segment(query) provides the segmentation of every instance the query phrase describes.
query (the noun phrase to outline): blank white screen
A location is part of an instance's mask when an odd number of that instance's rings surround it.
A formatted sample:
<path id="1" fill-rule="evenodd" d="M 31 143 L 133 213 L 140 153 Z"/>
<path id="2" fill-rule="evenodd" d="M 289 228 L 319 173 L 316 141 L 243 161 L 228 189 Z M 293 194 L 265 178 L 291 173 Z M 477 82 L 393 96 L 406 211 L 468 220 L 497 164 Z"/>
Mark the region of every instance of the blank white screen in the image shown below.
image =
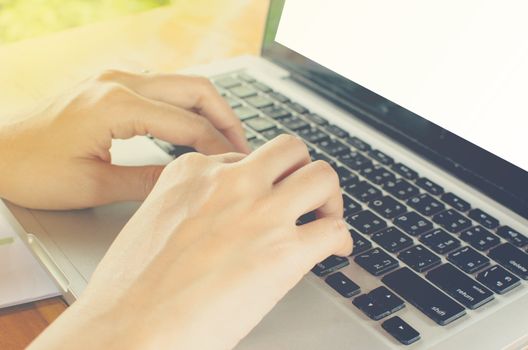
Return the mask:
<path id="1" fill-rule="evenodd" d="M 276 38 L 277 42 L 346 77 L 504 159 L 528 171 L 528 12 L 528 1 L 522 0 L 449 0 L 437 1 L 411 0 L 286 0 Z"/>

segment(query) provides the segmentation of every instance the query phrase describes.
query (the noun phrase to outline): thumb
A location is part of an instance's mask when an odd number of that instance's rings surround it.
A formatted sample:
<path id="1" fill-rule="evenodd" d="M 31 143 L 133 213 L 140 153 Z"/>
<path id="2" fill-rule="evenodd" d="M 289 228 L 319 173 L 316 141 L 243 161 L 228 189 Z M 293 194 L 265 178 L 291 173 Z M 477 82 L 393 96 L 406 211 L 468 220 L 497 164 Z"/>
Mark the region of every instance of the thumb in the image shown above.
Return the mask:
<path id="1" fill-rule="evenodd" d="M 150 166 L 120 166 L 109 164 L 106 167 L 105 182 L 110 182 L 104 187 L 108 189 L 105 195 L 108 202 L 135 200 L 144 200 L 152 190 L 165 166 L 156 165 Z"/>

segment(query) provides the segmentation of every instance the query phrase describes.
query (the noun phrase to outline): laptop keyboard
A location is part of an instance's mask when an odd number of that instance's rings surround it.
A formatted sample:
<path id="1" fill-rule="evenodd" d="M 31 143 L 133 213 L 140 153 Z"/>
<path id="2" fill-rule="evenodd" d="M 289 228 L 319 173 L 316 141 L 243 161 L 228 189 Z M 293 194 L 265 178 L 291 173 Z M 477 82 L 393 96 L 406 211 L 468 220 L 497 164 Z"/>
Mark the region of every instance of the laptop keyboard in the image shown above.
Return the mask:
<path id="1" fill-rule="evenodd" d="M 472 207 L 470 203 L 409 167 L 327 120 L 247 74 L 237 72 L 213 79 L 219 91 L 243 122 L 249 144 L 254 150 L 282 133 L 297 135 L 305 141 L 313 160 L 323 160 L 329 162 L 338 174 L 343 191 L 344 212 L 355 246 L 350 258 L 331 256 L 315 266 L 312 272 L 321 278 L 342 297 L 352 299 L 352 304 L 373 320 L 381 320 L 395 313 L 409 303 L 439 325 L 444 326 L 467 314 L 466 309 L 477 309 L 493 299 L 495 294 L 503 294 L 519 286 L 522 280 L 528 280 L 528 237 L 510 226 L 502 225 L 496 218 L 480 209 Z M 395 315 L 383 323 L 383 328 L 406 345 L 420 339 L 419 333 Z M 379 277 L 379 287 L 365 292 L 353 277 L 337 271 L 350 264 L 357 264 L 371 275 Z M 405 325 L 405 332 L 412 337 L 392 333 L 402 329 L 387 326 L 392 324 Z M 298 224 L 305 223 L 315 219 L 315 215 L 304 215 Z"/>

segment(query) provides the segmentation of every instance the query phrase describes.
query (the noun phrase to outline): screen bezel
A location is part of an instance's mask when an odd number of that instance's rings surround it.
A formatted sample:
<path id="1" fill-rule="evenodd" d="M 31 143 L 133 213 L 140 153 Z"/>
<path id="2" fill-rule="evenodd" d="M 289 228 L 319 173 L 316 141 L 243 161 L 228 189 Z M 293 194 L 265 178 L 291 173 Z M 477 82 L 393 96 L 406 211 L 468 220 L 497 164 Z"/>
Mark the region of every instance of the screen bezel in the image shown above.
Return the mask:
<path id="1" fill-rule="evenodd" d="M 285 0 L 271 0 L 268 15 L 262 50 L 262 56 L 287 69 L 292 74 L 292 78 L 316 91 L 365 122 L 421 155 L 515 212 L 528 219 L 528 172 L 510 163 L 406 109 L 322 66 L 276 42 L 275 37 Z"/>

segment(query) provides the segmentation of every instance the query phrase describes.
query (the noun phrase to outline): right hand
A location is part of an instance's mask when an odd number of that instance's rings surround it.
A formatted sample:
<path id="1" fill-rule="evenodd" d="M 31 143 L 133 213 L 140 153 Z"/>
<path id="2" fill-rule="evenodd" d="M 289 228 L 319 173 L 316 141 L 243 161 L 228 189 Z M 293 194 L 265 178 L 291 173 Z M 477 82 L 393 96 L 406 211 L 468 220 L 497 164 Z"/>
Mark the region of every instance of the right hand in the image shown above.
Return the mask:
<path id="1" fill-rule="evenodd" d="M 315 264 L 332 254 L 346 256 L 351 253 L 352 241 L 346 225 L 342 218 L 342 197 L 337 176 L 329 164 L 322 161 L 311 162 L 306 145 L 295 137 L 282 135 L 247 156 L 232 153 L 219 156 L 206 156 L 195 153 L 182 156 L 167 167 L 145 202 L 121 232 L 98 267 L 84 295 L 34 345 L 70 347 L 106 348 L 112 345 L 125 348 L 226 349 L 234 347 Z M 302 226 L 296 226 L 297 217 L 316 209 L 318 219 Z"/>

